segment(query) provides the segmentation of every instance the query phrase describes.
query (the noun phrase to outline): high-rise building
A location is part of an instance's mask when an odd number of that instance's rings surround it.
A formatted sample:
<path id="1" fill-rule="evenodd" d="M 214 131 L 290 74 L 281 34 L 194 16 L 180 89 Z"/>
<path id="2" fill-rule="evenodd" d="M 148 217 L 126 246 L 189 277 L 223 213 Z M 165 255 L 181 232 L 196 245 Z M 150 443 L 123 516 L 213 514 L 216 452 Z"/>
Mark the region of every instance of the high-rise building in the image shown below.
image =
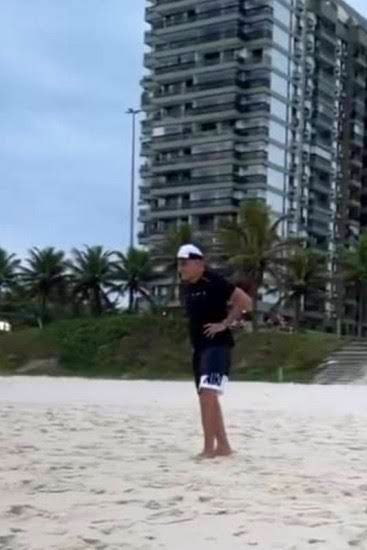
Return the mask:
<path id="1" fill-rule="evenodd" d="M 364 153 L 367 74 L 367 21 L 340 0 L 150 0 L 145 19 L 151 26 L 144 39 L 150 48 L 144 61 L 149 73 L 143 80 L 143 108 L 147 114 L 142 129 L 142 153 L 147 159 L 142 167 L 140 243 L 151 246 L 170 229 L 188 221 L 198 234 L 212 233 L 224 219 L 235 216 L 241 201 L 255 197 L 264 199 L 276 215 L 288 215 L 282 229 L 284 235 L 302 236 L 327 255 L 331 273 L 334 268 L 338 242 L 355 241 L 367 219 L 367 191 Z M 338 291 L 330 285 L 328 303 L 311 306 L 315 319 L 334 316 Z M 345 318 L 354 323 L 355 304 L 346 300 Z"/>

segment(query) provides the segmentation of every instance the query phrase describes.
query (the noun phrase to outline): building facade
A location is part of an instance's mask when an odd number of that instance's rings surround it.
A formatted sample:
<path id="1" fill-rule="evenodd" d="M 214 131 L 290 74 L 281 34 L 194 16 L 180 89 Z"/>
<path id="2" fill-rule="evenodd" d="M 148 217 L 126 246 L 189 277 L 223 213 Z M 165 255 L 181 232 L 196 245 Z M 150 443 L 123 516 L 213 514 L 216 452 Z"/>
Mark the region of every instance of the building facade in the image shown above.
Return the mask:
<path id="1" fill-rule="evenodd" d="M 144 60 L 148 74 L 143 80 L 142 106 L 147 116 L 142 125 L 142 153 L 146 158 L 141 170 L 140 243 L 152 247 L 172 228 L 188 222 L 198 235 L 213 234 L 223 221 L 235 216 L 241 201 L 251 198 L 263 199 L 276 215 L 288 216 L 282 227 L 283 236 L 302 236 L 327 255 L 330 273 L 334 271 L 338 244 L 356 240 L 367 221 L 366 165 L 364 154 L 367 68 L 367 22 L 341 0 L 150 0 L 145 14 L 151 29 L 146 32 L 145 41 L 150 50 Z M 315 320 L 335 318 L 337 309 L 342 307 L 347 323 L 354 324 L 355 304 L 341 289 L 330 284 L 326 303 L 309 304 L 308 310 Z"/>

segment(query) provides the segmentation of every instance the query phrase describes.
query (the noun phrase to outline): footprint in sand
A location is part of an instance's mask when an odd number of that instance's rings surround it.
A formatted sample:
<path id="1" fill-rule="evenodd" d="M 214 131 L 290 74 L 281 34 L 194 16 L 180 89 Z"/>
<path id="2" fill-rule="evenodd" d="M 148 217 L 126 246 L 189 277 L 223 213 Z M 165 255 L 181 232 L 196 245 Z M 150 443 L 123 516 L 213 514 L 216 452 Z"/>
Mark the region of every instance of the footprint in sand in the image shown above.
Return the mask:
<path id="1" fill-rule="evenodd" d="M 15 506 L 11 506 L 7 512 L 10 515 L 14 515 L 18 516 L 22 515 L 31 509 L 32 509 L 32 507 L 28 505 L 13 505 Z"/>
<path id="2" fill-rule="evenodd" d="M 146 508 L 150 510 L 159 510 L 161 509 L 161 505 L 156 501 L 150 501 L 145 505 L 145 509 Z"/>

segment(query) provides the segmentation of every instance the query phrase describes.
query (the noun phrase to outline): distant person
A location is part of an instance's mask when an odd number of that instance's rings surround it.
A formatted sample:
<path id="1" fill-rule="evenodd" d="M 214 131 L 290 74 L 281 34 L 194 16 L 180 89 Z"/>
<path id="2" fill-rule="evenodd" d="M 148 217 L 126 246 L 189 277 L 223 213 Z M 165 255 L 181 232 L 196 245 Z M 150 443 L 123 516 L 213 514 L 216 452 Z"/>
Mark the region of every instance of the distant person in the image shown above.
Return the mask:
<path id="1" fill-rule="evenodd" d="M 199 458 L 213 458 L 217 456 L 229 456 L 232 452 L 226 432 L 218 396 L 223 393 L 225 383 L 230 373 L 231 361 L 231 352 L 234 342 L 229 328 L 236 320 L 241 318 L 244 311 L 252 311 L 252 301 L 248 294 L 235 286 L 219 275 L 207 269 L 202 251 L 191 243 L 180 247 L 177 255 L 179 273 L 184 284 L 184 297 L 186 309 L 189 320 L 191 342 L 193 349 L 193 370 L 200 403 L 202 424 L 204 435 L 204 448 Z"/>

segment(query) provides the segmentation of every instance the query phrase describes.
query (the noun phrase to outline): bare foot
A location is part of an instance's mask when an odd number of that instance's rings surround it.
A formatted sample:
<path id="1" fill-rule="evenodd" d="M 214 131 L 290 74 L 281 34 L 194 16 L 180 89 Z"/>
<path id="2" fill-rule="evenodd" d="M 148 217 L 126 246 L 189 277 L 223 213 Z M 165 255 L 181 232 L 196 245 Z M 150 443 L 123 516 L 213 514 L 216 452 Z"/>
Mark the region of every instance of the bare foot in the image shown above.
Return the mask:
<path id="1" fill-rule="evenodd" d="M 217 448 L 215 452 L 215 456 L 218 457 L 225 457 L 232 456 L 234 453 L 234 451 L 229 447 L 225 448 Z"/>
<path id="2" fill-rule="evenodd" d="M 203 451 L 195 457 L 199 460 L 211 459 L 215 458 L 217 456 L 216 451 L 212 450 L 214 451 Z"/>

